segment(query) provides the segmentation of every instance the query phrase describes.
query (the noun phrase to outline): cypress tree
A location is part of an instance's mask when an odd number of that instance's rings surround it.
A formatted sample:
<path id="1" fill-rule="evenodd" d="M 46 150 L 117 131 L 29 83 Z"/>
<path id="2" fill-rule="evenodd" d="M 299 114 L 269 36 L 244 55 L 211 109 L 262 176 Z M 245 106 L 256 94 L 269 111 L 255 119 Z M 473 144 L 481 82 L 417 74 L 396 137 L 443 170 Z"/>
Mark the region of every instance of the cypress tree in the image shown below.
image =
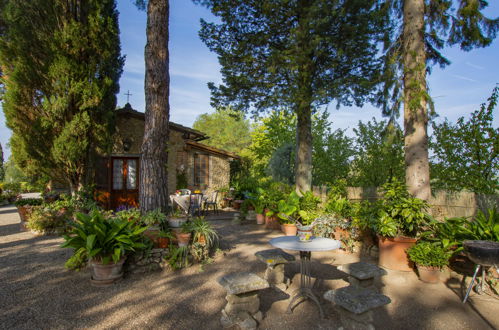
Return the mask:
<path id="1" fill-rule="evenodd" d="M 8 127 L 12 129 L 12 152 L 17 164 L 31 172 L 45 173 L 52 179 L 64 178 L 75 192 L 89 179 L 88 170 L 94 152 L 108 150 L 116 100 L 115 95 L 119 91 L 118 80 L 122 72 L 123 60 L 120 53 L 118 14 L 114 0 L 65 1 L 61 0 L 34 0 L 30 1 L 8 1 L 2 14 L 6 28 L 0 40 L 0 63 L 4 72 L 3 80 L 5 90 L 3 106 Z"/>

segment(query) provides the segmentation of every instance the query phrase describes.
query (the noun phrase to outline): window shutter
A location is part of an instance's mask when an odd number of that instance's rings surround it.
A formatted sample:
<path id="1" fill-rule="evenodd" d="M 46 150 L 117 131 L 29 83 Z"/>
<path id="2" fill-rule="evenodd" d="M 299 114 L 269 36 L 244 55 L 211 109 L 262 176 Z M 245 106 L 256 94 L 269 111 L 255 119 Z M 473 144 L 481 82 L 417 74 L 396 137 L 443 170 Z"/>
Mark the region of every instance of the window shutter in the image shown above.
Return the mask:
<path id="1" fill-rule="evenodd" d="M 107 158 L 103 157 L 99 157 L 96 159 L 95 166 L 95 184 L 97 189 L 101 189 L 106 190 L 109 188 L 109 180 L 110 160 Z"/>

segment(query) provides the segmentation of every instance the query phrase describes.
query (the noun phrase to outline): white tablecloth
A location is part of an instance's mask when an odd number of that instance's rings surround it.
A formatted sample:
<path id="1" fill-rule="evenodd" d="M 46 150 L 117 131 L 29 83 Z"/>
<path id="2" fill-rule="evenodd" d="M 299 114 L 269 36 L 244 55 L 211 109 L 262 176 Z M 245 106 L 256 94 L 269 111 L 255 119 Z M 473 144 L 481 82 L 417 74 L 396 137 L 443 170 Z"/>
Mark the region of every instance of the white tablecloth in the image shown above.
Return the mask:
<path id="1" fill-rule="evenodd" d="M 270 244 L 278 248 L 285 249 L 285 250 L 304 251 L 310 252 L 317 251 L 325 251 L 338 249 L 342 246 L 340 241 L 327 238 L 317 237 L 308 242 L 301 242 L 297 236 L 280 236 L 282 237 L 277 237 L 270 240 Z"/>

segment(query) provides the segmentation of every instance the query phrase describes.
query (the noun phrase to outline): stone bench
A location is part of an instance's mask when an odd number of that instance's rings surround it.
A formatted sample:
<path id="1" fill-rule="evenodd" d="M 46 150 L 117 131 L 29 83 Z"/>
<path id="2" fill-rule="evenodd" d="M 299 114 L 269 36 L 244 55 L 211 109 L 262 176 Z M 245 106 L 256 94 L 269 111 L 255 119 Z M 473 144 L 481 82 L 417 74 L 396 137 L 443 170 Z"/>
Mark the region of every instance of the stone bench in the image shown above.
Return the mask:
<path id="1" fill-rule="evenodd" d="M 371 290 L 354 286 L 349 286 L 340 289 L 327 291 L 324 295 L 325 299 L 333 303 L 340 316 L 341 323 L 345 329 L 366 330 L 374 330 L 372 310 L 374 309 L 391 303 L 390 297 L 374 292 Z"/>
<path id="2" fill-rule="evenodd" d="M 264 275 L 264 279 L 267 280 L 272 287 L 278 287 L 279 289 L 286 290 L 289 285 L 290 280 L 285 277 L 284 269 L 284 265 L 295 260 L 294 256 L 285 252 L 280 249 L 270 249 L 256 252 L 255 255 L 257 259 L 266 264 L 267 267 Z"/>
<path id="3" fill-rule="evenodd" d="M 379 267 L 375 265 L 363 262 L 357 262 L 355 263 L 345 264 L 338 267 L 338 270 L 342 271 L 348 274 L 348 282 L 353 286 L 365 288 L 376 289 L 374 285 L 376 278 L 381 276 L 386 275 L 386 271 Z"/>
<path id="4" fill-rule="evenodd" d="M 227 293 L 226 299 L 227 303 L 222 312 L 221 321 L 223 328 L 229 328 L 237 324 L 242 329 L 256 329 L 258 322 L 262 320 L 263 316 L 259 309 L 260 305 L 260 301 L 258 295 L 258 291 L 269 287 L 269 283 L 265 280 L 253 273 L 245 272 L 228 274 L 222 277 L 218 280 L 219 284 L 223 286 Z"/>

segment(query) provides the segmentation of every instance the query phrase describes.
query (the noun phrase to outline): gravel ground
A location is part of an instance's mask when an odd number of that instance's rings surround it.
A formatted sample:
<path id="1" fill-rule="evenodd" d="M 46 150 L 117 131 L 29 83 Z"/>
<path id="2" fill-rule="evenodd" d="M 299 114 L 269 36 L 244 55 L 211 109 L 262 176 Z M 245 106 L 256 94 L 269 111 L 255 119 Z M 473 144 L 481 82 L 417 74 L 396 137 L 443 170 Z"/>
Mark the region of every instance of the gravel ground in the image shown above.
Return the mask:
<path id="1" fill-rule="evenodd" d="M 71 272 L 64 269 L 64 262 L 71 255 L 71 250 L 58 248 L 63 239 L 52 236 L 36 236 L 28 232 L 19 232 L 19 218 L 13 206 L 0 207 L 0 329 L 126 328 L 205 329 L 220 329 L 220 312 L 225 304 L 224 291 L 216 281 L 221 275 L 238 271 L 252 271 L 263 276 L 264 267 L 254 256 L 255 251 L 271 248 L 268 239 L 281 235 L 256 225 L 233 225 L 227 220 L 212 220 L 222 238 L 221 245 L 223 252 L 216 257 L 213 263 L 202 266 L 198 265 L 176 272 L 167 271 L 126 276 L 123 280 L 108 288 L 97 288 L 90 285 L 90 271 Z M 469 302 L 464 305 L 459 301 L 462 288 L 459 277 L 449 277 L 446 283 L 430 285 L 419 282 L 415 274 L 389 272 L 379 284 L 383 293 L 393 299 L 391 304 L 374 312 L 375 326 L 379 329 L 499 329 L 499 302 L 488 296 L 472 295 Z M 341 325 L 338 317 L 331 305 L 322 299 L 326 320 L 320 320 L 317 308 L 310 302 L 301 303 L 290 316 L 284 313 L 290 296 L 299 283 L 296 265 L 289 265 L 286 271 L 293 280 L 291 288 L 284 292 L 268 289 L 261 293 L 261 309 L 265 316 L 259 327 L 263 329 L 338 329 Z M 321 279 L 316 281 L 316 291 L 320 294 L 329 289 L 345 286 L 344 276 L 334 265 L 360 260 L 358 256 L 339 252 L 313 254 L 313 276 Z M 374 259 L 362 258 L 362 260 L 375 263 Z"/>

